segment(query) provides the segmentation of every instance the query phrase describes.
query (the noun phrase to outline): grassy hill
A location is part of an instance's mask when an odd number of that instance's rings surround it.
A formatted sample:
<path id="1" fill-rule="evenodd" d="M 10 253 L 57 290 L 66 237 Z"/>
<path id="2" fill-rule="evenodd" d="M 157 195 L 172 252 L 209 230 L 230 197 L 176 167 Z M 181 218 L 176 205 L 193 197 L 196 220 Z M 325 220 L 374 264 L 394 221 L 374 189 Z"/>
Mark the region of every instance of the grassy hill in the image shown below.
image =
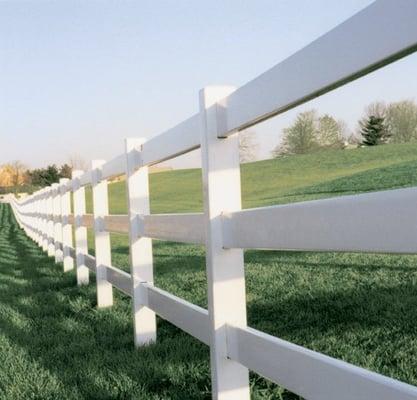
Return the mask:
<path id="1" fill-rule="evenodd" d="M 263 161 L 245 164 L 241 166 L 243 208 L 263 206 L 345 194 L 407 186 L 417 184 L 417 144 L 399 144 L 347 150 L 336 150 Z M 150 175 L 151 209 L 153 213 L 202 211 L 201 169 L 189 169 L 155 173 Z M 125 181 L 109 185 L 110 212 L 116 214 L 126 213 Z M 91 193 L 88 193 L 88 210 L 92 212 L 91 201 Z"/>
<path id="2" fill-rule="evenodd" d="M 0 396 L 11 400 L 24 398 L 168 400 L 173 399 L 210 399 L 208 348 L 163 320 L 158 320 L 158 344 L 135 351 L 133 347 L 130 299 L 117 292 L 115 306 L 106 310 L 96 310 L 94 284 L 80 289 L 76 287 L 74 273 L 65 274 L 16 228 L 9 212 L 0 205 L 0 286 Z M 412 384 L 417 384 L 417 256 L 409 256 L 343 253 L 288 252 L 250 250 L 245 253 L 248 319 L 249 325 L 290 341 Z M 332 151 L 247 164 L 242 166 L 243 203 L 245 208 L 406 186 L 417 185 L 417 144 L 384 146 L 346 151 Z M 206 308 L 205 254 L 203 247 L 154 241 L 155 285 Z M 195 169 L 152 174 L 150 179 L 152 212 L 201 211 L 201 171 Z M 294 400 L 298 397 L 251 373 L 252 398 L 258 400 L 274 399 Z M 129 270 L 127 237 L 123 235 L 112 235 L 112 264 Z M 125 182 L 109 185 L 111 213 L 125 213 Z"/>

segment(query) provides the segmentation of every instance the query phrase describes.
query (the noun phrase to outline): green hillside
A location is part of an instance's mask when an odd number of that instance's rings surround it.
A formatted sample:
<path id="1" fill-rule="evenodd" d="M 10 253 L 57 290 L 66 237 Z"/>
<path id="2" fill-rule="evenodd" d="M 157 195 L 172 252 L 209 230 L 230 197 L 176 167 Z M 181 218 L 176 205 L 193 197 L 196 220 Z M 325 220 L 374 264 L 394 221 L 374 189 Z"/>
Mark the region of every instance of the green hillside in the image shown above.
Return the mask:
<path id="1" fill-rule="evenodd" d="M 94 274 L 88 287 L 77 288 L 74 271 L 66 274 L 17 228 L 9 208 L 0 203 L 0 348 L 0 398 L 19 400 L 23 398 L 44 399 L 128 399 L 157 400 L 210 399 L 209 353 L 207 347 L 165 321 L 158 319 L 158 340 L 156 344 L 137 350 L 133 348 L 133 341 L 130 299 L 115 291 L 115 306 L 105 310 L 96 309 Z M 290 341 L 415 385 L 417 381 L 417 256 L 404 255 L 267 251 L 245 251 L 248 325 Z M 372 148 L 326 152 L 247 164 L 242 167 L 243 202 L 245 207 L 260 206 L 406 186 L 417 185 L 417 144 L 409 145 L 389 145 Z M 203 307 L 207 307 L 204 247 L 154 240 L 155 285 Z M 151 174 L 152 212 L 201 211 L 201 171 L 195 169 Z M 251 378 L 252 398 L 256 400 L 299 400 L 296 396 L 252 373 Z M 129 271 L 127 236 L 112 234 L 112 264 Z M 110 184 L 111 213 L 125 213 L 125 182 Z M 91 192 L 89 206 L 91 212 Z"/>
<path id="2" fill-rule="evenodd" d="M 335 195 L 393 188 L 417 184 L 417 144 L 400 144 L 345 150 L 328 151 L 244 164 L 241 169 L 242 181 L 242 196 L 244 208 L 263 206 L 315 198 L 327 197 Z M 150 175 L 151 208 L 153 213 L 202 211 L 201 169 L 188 169 L 155 173 Z M 116 214 L 126 213 L 125 181 L 109 185 L 110 212 Z M 88 194 L 88 208 L 91 213 L 91 193 Z"/>

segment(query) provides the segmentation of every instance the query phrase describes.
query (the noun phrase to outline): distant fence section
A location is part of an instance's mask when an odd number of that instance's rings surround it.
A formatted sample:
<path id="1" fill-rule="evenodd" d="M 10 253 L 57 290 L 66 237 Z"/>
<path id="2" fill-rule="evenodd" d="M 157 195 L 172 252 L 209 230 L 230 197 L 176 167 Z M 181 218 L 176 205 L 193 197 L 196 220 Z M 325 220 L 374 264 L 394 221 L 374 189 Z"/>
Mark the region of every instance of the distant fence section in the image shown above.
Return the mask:
<path id="1" fill-rule="evenodd" d="M 213 399 L 245 400 L 250 398 L 248 370 L 252 370 L 309 400 L 406 400 L 417 399 L 417 388 L 346 363 L 247 327 L 243 248 L 251 248 L 334 251 L 417 253 L 417 188 L 405 189 L 254 209 L 241 210 L 241 196 L 238 142 L 239 131 L 260 121 L 285 111 L 409 54 L 417 49 L 417 2 L 413 0 L 379 0 L 297 53 L 237 90 L 226 86 L 207 87 L 200 92 L 199 113 L 153 139 L 127 139 L 124 153 L 109 161 L 94 160 L 89 171 L 74 171 L 73 178 L 39 191 L 20 201 L 11 196 L 10 201 L 19 224 L 34 241 L 68 271 L 75 267 L 78 285 L 89 284 L 89 272 L 95 272 L 98 308 L 113 305 L 113 288 L 133 298 L 134 343 L 139 346 L 156 341 L 156 314 L 210 346 Z M 150 215 L 148 175 L 149 166 L 185 153 L 201 147 L 204 196 L 204 213 Z M 153 277 L 152 239 L 202 244 L 206 246 L 208 311 L 154 286 Z M 107 179 L 126 174 L 128 215 L 109 215 Z M 130 274 L 112 265 L 109 232 L 129 233 Z M 94 214 L 86 214 L 85 185 L 92 185 Z M 95 258 L 87 253 L 87 228 L 93 228 L 95 236 Z"/>

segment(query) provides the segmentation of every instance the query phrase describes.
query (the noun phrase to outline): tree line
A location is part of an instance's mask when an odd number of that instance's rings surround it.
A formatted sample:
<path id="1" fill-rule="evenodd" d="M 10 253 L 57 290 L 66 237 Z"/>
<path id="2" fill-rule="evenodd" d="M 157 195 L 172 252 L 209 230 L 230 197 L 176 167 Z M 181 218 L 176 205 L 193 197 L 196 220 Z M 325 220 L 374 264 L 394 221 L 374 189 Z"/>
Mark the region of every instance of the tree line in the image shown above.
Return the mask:
<path id="1" fill-rule="evenodd" d="M 387 104 L 383 102 L 375 102 L 365 107 L 363 115 L 359 120 L 356 129 L 353 133 L 348 130 L 346 123 L 327 114 L 321 115 L 315 110 L 302 112 L 297 115 L 292 125 L 283 129 L 283 138 L 280 144 L 274 148 L 271 154 L 275 157 L 293 154 L 304 154 L 325 149 L 338 149 L 379 145 L 387 143 L 402 143 L 417 141 L 417 104 L 411 99 Z M 38 189 L 58 182 L 62 178 L 71 178 L 72 169 L 87 169 L 86 163 L 78 156 L 74 155 L 69 158 L 69 162 L 58 166 L 54 163 L 43 168 L 30 169 L 18 160 L 0 166 L 0 191 L 7 191 L 11 188 L 17 191 Z M 255 161 L 258 148 L 254 132 L 249 130 L 240 133 L 239 139 L 240 159 L 241 163 Z"/>
<path id="2" fill-rule="evenodd" d="M 39 188 L 51 185 L 51 184 L 56 183 L 62 178 L 71 178 L 72 171 L 72 167 L 66 163 L 59 166 L 52 164 L 44 168 L 28 169 L 24 164 L 19 161 L 14 161 L 0 166 L 0 187 L 5 191 L 12 188 L 15 192 L 22 191 L 22 189 L 29 190 L 33 190 L 33 188 Z"/>
<path id="3" fill-rule="evenodd" d="M 417 140 L 417 105 L 411 99 L 387 104 L 383 102 L 375 102 L 366 107 L 363 115 L 358 122 L 356 131 L 352 133 L 348 131 L 347 126 L 343 121 L 338 120 L 327 114 L 320 116 L 316 110 L 307 111 L 298 114 L 293 124 L 283 130 L 283 138 L 281 143 L 273 150 L 272 155 L 276 157 L 292 154 L 304 154 L 328 148 L 339 149 L 348 147 L 373 146 L 388 143 L 405 143 Z"/>

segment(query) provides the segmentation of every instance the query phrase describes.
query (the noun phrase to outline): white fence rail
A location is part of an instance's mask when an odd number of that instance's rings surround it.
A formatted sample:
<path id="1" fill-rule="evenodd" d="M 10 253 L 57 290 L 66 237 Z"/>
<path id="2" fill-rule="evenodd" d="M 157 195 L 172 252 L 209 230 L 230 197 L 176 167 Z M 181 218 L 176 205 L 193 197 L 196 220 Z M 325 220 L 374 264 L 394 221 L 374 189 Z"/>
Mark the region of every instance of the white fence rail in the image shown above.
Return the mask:
<path id="1" fill-rule="evenodd" d="M 247 327 L 243 248 L 256 248 L 330 251 L 357 251 L 417 253 L 417 218 L 414 211 L 417 200 L 417 189 L 405 189 L 241 211 L 240 174 L 238 152 L 238 131 L 324 93 L 417 50 L 417 2 L 413 0 L 379 0 L 291 57 L 237 90 L 230 87 L 208 87 L 200 92 L 200 112 L 152 140 L 128 139 L 124 153 L 107 162 L 94 160 L 90 171 L 74 171 L 72 180 L 63 180 L 21 201 L 11 198 L 11 204 L 19 224 L 34 241 L 58 261 L 64 261 L 64 271 L 72 269 L 75 261 L 78 285 L 89 284 L 89 270 L 96 273 L 98 307 L 112 306 L 113 287 L 133 298 L 134 343 L 139 346 L 156 340 L 156 314 L 210 346 L 213 399 L 249 399 L 248 369 L 252 370 L 304 397 L 313 400 L 355 399 L 406 400 L 417 399 L 417 388 L 284 341 Z M 201 146 L 205 211 L 201 214 L 149 215 L 148 166 L 190 151 Z M 208 310 L 203 309 L 154 286 L 151 238 L 206 245 Z M 108 214 L 107 179 L 122 174 L 127 175 L 128 215 L 117 216 Z M 112 267 L 109 231 L 129 233 L 131 274 Z M 84 188 L 87 184 L 93 187 L 93 215 L 86 214 Z M 86 228 L 94 228 L 96 258 L 88 255 Z M 74 213 L 70 213 L 70 195 L 72 194 Z M 72 228 L 75 236 L 75 248 L 72 242 Z"/>

